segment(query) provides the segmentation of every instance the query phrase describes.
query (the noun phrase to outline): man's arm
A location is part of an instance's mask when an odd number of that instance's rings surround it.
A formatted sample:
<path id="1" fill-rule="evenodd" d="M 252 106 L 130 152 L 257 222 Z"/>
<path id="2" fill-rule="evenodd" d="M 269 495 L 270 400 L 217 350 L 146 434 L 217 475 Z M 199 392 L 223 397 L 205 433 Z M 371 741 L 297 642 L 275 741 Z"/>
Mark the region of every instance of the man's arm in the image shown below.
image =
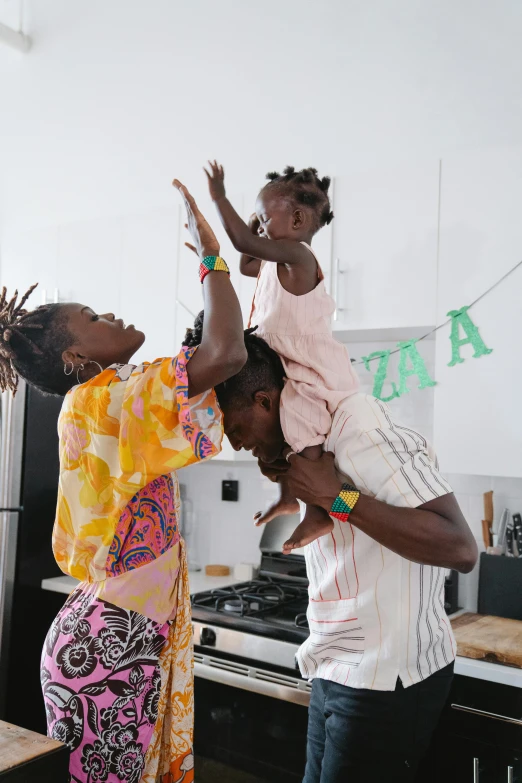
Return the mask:
<path id="1" fill-rule="evenodd" d="M 378 542 L 405 558 L 417 563 L 454 569 L 466 574 L 474 568 L 478 554 L 477 545 L 453 493 L 448 493 L 413 508 L 391 505 L 371 497 L 361 494 L 349 518 L 349 522 Z M 335 459 L 333 453 L 325 453 L 318 461 L 311 461 L 296 455 L 290 455 L 290 465 L 284 461 L 267 465 L 260 463 L 261 471 L 273 480 L 284 474 L 292 490 L 299 499 L 308 504 L 319 505 L 329 512 L 342 486 L 342 482 L 335 468 Z"/>

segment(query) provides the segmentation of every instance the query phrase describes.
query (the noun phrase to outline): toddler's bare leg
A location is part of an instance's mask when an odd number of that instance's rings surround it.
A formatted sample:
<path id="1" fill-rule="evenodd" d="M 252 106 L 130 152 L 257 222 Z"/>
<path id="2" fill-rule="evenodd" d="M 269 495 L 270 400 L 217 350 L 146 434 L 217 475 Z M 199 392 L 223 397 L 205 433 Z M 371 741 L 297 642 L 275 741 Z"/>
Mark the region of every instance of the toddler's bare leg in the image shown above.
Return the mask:
<path id="1" fill-rule="evenodd" d="M 320 507 L 307 505 L 305 515 L 302 521 L 297 527 L 291 537 L 287 540 L 283 546 L 283 553 L 288 554 L 293 550 L 304 546 L 323 535 L 329 533 L 333 528 L 334 524 L 328 513 Z M 313 460 L 319 459 L 323 451 L 321 444 L 305 448 L 302 452 L 300 456 Z"/>
<path id="2" fill-rule="evenodd" d="M 331 532 L 334 526 L 334 522 L 323 508 L 307 505 L 305 515 L 302 521 L 297 527 L 290 538 L 283 544 L 283 554 L 290 554 L 293 549 L 300 548 L 310 543 L 320 537 Z"/>
<path id="3" fill-rule="evenodd" d="M 299 513 L 299 504 L 296 498 L 290 491 L 284 479 L 279 482 L 280 490 L 280 497 L 270 506 L 266 512 L 257 512 L 254 517 L 256 526 L 267 523 L 276 517 L 282 515 L 289 515 Z"/>
<path id="4" fill-rule="evenodd" d="M 323 535 L 328 533 L 333 529 L 334 524 L 328 513 L 320 507 L 307 505 L 305 515 L 301 523 L 297 526 L 292 535 L 283 546 L 283 553 L 288 554 L 293 550 L 304 546 Z M 268 508 L 266 512 L 258 512 L 254 517 L 256 526 L 270 522 L 277 516 L 294 514 L 299 512 L 299 503 L 290 490 L 283 477 L 280 482 L 280 498 Z M 323 451 L 321 444 L 303 449 L 300 455 L 308 459 L 316 460 L 320 458 Z"/>

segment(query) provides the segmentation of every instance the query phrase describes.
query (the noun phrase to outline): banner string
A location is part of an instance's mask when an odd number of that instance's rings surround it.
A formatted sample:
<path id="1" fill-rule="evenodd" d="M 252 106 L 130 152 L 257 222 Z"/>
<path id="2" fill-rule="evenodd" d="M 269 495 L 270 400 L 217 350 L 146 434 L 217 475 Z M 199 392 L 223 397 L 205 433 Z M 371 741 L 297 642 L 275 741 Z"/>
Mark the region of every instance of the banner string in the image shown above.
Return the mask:
<path id="1" fill-rule="evenodd" d="M 499 285 L 519 267 L 522 265 L 522 260 L 521 260 L 516 264 L 471 303 L 468 308 L 469 310 Z M 420 337 L 415 339 L 415 343 L 421 341 L 429 337 L 437 331 L 450 323 L 452 319 L 449 318 Z M 353 365 L 365 364 L 363 360 L 358 360 L 356 361 L 352 360 Z M 400 347 L 390 351 L 390 355 L 400 352 Z"/>

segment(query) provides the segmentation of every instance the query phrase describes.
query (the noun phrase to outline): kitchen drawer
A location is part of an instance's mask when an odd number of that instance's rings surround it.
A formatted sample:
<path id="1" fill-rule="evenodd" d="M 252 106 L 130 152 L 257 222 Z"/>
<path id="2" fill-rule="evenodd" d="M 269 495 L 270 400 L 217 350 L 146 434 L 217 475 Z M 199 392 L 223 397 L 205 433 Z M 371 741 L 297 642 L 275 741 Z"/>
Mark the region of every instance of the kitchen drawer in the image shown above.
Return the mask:
<path id="1" fill-rule="evenodd" d="M 479 680 L 472 678 L 456 676 L 454 684 L 442 720 L 452 734 L 473 739 L 476 741 L 493 744 L 499 748 L 514 750 L 522 752 L 522 689 Z"/>

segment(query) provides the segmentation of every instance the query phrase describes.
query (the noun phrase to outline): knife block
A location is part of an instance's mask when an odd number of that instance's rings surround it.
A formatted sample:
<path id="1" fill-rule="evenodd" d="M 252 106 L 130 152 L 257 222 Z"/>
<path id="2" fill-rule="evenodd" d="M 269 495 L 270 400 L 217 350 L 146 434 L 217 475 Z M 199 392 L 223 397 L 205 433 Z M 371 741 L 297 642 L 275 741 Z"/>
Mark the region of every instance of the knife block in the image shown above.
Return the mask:
<path id="1" fill-rule="evenodd" d="M 482 553 L 480 559 L 478 613 L 518 620 L 522 620 L 522 558 L 507 557 Z"/>

